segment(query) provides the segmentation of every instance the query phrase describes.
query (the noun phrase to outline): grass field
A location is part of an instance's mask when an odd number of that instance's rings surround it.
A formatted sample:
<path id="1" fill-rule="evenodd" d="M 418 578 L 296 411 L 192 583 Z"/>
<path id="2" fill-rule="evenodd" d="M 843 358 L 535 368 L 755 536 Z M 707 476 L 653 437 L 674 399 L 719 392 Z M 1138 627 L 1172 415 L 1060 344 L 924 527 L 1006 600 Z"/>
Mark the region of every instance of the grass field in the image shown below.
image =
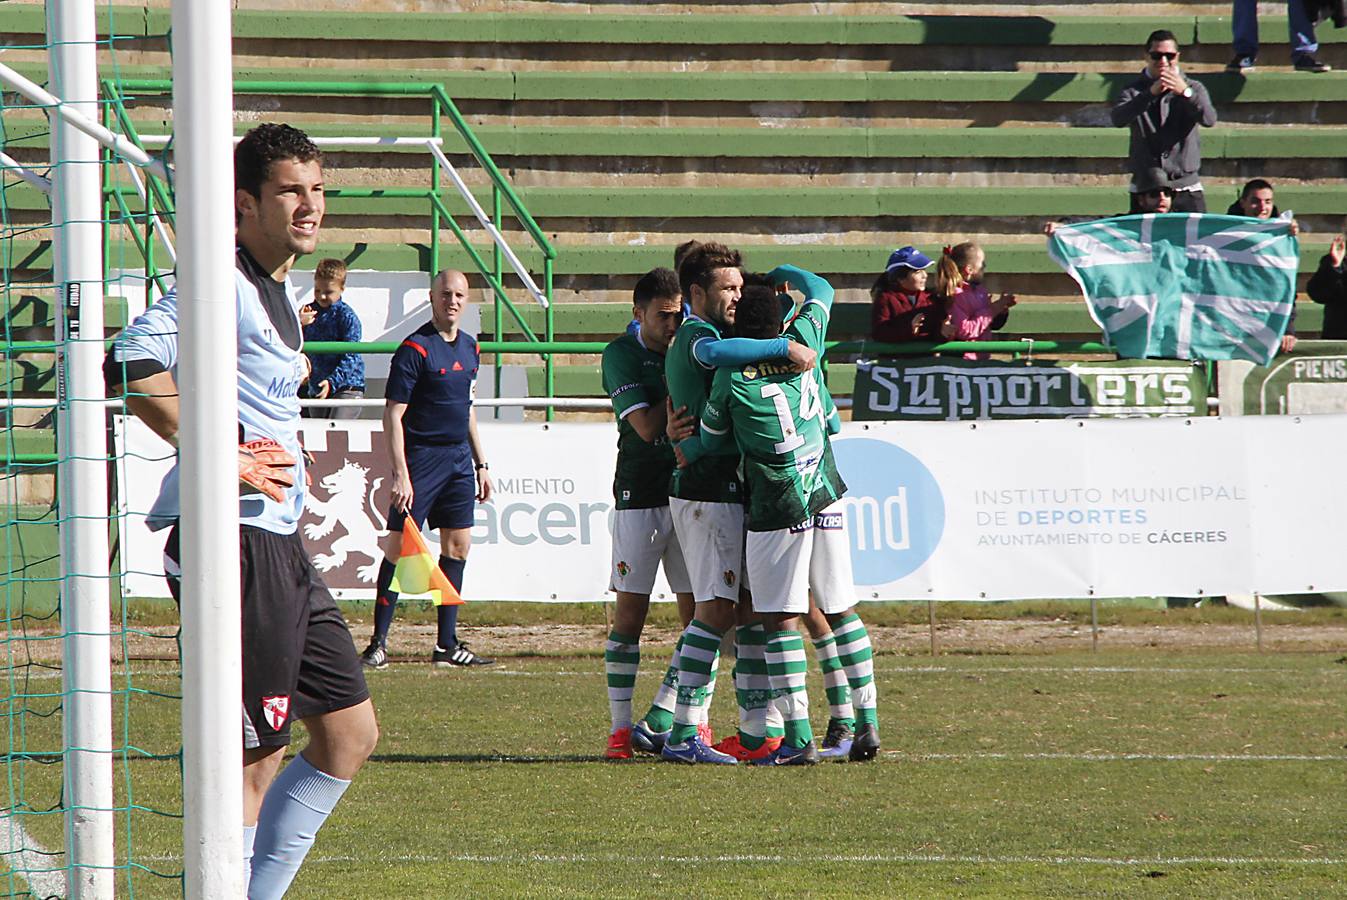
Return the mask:
<path id="1" fill-rule="evenodd" d="M 920 656 L 881 652 L 875 661 L 885 752 L 871 764 L 827 764 L 804 770 L 693 768 L 642 760 L 612 764 L 599 759 L 608 723 L 601 658 L 590 651 L 508 657 L 490 669 L 432 673 L 424 663 L 404 663 L 370 676 L 384 734 L 376 754 L 330 821 L 289 896 L 302 898 L 584 896 L 1149 896 L 1294 897 L 1347 895 L 1341 874 L 1347 857 L 1340 802 L 1347 732 L 1341 713 L 1347 658 L 1327 652 L 1267 654 L 1139 649 L 1086 652 Z M 140 863 L 168 873 L 181 869 L 179 818 L 137 811 L 130 831 Z M 138 693 L 130 705 L 132 742 L 155 753 L 177 746 L 176 701 Z M 180 783 L 175 760 L 134 762 L 126 766 L 136 804 L 176 813 Z M 170 663 L 133 662 L 136 687 L 176 693 L 176 677 Z M 32 797 L 55 799 L 60 767 L 29 765 L 21 770 Z M 23 827 L 42 846 L 60 846 L 60 818 L 23 816 Z M 179 883 L 139 873 L 129 883 L 136 897 L 178 896 Z M 668 652 L 649 649 L 636 697 L 647 702 Z M 732 728 L 731 686 L 725 678 L 712 717 L 718 733 Z M 810 685 L 816 724 L 827 715 L 817 678 Z M 56 720 L 33 718 L 32 746 Z"/>

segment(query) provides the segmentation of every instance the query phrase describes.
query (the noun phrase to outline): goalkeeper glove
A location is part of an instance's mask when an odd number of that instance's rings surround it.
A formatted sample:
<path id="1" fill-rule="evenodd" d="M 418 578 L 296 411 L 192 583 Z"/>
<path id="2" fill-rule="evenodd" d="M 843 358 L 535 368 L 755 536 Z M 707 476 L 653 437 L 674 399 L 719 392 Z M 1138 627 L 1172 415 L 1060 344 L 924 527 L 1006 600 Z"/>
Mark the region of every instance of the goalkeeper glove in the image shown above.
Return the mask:
<path id="1" fill-rule="evenodd" d="M 238 457 L 239 477 L 244 494 L 261 493 L 278 502 L 284 502 L 286 489 L 295 484 L 292 470 L 296 463 L 295 457 L 273 439 L 259 439 L 240 444 Z"/>

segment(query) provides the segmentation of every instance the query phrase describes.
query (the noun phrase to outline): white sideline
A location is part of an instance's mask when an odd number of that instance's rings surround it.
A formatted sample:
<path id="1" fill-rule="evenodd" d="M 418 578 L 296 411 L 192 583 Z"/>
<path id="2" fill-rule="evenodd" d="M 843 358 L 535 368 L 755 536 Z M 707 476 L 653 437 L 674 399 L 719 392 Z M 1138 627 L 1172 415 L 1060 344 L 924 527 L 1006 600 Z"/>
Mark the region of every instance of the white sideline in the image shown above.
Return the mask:
<path id="1" fill-rule="evenodd" d="M 63 869 L 52 871 L 48 868 L 57 864 L 60 857 L 49 855 L 26 831 L 18 821 L 6 812 L 0 811 L 0 858 L 14 861 L 8 867 L 19 878 L 26 881 L 33 894 L 41 897 L 66 896 L 66 877 Z"/>
<path id="2" fill-rule="evenodd" d="M 1273 865 L 1344 865 L 1347 859 L 1323 857 L 1249 857 L 1227 856 L 1136 857 L 1105 857 L 1017 854 L 1003 855 L 908 854 L 897 853 L 853 854 L 808 853 L 799 855 L 761 854 L 682 855 L 660 854 L 467 854 L 378 854 L 373 857 L 382 863 L 471 863 L 483 864 L 668 863 L 678 864 L 719 863 L 771 863 L 802 864 L 825 863 L 914 863 L 970 865 L 1035 864 L 1060 866 L 1079 865 L 1114 867 L 1196 865 L 1229 865 L 1250 866 Z M 369 862 L 372 855 L 316 855 L 308 857 L 307 864 Z M 181 856 L 164 854 L 144 857 L 148 862 L 181 862 Z"/>

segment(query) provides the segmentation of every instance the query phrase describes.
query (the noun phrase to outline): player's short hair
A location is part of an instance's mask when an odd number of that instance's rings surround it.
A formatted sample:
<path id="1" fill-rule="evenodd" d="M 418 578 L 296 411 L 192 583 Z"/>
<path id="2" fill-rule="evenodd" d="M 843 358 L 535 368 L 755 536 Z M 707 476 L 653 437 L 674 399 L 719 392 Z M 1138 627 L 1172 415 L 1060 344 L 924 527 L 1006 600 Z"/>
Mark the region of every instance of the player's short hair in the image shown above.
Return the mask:
<path id="1" fill-rule="evenodd" d="M 1273 190 L 1273 185 L 1265 179 L 1256 178 L 1247 182 L 1242 189 L 1240 195 L 1240 200 L 1247 200 L 1254 192 L 1265 189 L 1269 190 Z"/>
<path id="2" fill-rule="evenodd" d="M 1180 44 L 1172 31 L 1165 29 L 1159 29 L 1151 33 L 1148 37 L 1144 48 L 1149 51 L 1154 46 L 1158 43 L 1167 41 L 1174 42 L 1177 48 Z"/>
<path id="3" fill-rule="evenodd" d="M 265 123 L 248 131 L 237 146 L 234 153 L 235 187 L 246 191 L 254 197 L 260 198 L 261 186 L 269 176 L 271 164 L 284 160 L 294 160 L 301 162 L 322 161 L 321 151 L 304 132 L 287 124 Z"/>
<path id="4" fill-rule="evenodd" d="M 642 308 L 647 307 L 651 301 L 657 298 L 679 298 L 681 293 L 678 279 L 674 272 L 667 268 L 660 267 L 651 270 L 641 277 L 636 283 L 633 290 L 633 304 Z"/>
<path id="5" fill-rule="evenodd" d="M 702 246 L 702 242 L 696 239 L 691 239 L 681 243 L 675 248 L 674 255 L 674 271 L 678 270 L 691 252 Z"/>
<path id="6" fill-rule="evenodd" d="M 751 284 L 744 287 L 736 308 L 734 329 L 737 336 L 749 338 L 766 339 L 777 337 L 781 331 L 781 309 L 775 290 L 763 284 Z"/>
<path id="7" fill-rule="evenodd" d="M 315 268 L 314 278 L 340 282 L 344 285 L 347 274 L 347 266 L 343 260 L 336 258 L 325 258 L 319 262 Z"/>
<path id="8" fill-rule="evenodd" d="M 705 242 L 691 250 L 679 267 L 678 277 L 683 296 L 687 300 L 691 300 L 691 287 L 695 284 L 705 290 L 711 285 L 713 273 L 720 269 L 733 268 L 742 269 L 743 261 L 741 253 L 717 242 Z"/>

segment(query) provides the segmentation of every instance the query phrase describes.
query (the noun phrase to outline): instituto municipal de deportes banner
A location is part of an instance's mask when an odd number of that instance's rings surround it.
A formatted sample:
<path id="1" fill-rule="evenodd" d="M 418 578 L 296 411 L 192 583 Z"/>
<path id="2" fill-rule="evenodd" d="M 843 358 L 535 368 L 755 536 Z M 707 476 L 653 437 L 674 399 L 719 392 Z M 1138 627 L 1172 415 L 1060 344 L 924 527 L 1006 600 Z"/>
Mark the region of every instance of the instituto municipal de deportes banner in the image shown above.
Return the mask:
<path id="1" fill-rule="evenodd" d="M 847 424 L 833 447 L 850 490 L 844 504 L 858 594 L 862 599 L 951 600 L 1316 592 L 1347 589 L 1337 522 L 1347 503 L 1347 476 L 1338 474 L 1347 414 L 1298 417 L 1111 419 Z M 481 424 L 497 488 L 492 503 L 479 505 L 463 596 L 468 600 L 600 601 L 609 598 L 611 485 L 617 431 L 609 423 Z M 388 501 L 389 470 L 379 422 L 305 420 L 305 442 L 318 461 L 302 527 L 312 558 L 332 587 L 348 598 L 371 598 Z M 164 532 L 151 534 L 142 523 L 171 457 L 171 449 L 142 426 L 118 420 L 118 493 L 123 512 L 123 589 L 127 596 L 167 597 L 161 574 Z M 1298 489 L 1307 472 L 1322 473 L 1312 492 Z"/>
<path id="2" fill-rule="evenodd" d="M 912 420 L 1013 419 L 1117 416 L 1206 415 L 1207 383 L 1202 369 L 1184 361 L 1126 360 L 1103 362 L 1057 362 L 1010 363 L 999 361 L 885 359 L 858 365 L 853 395 L 853 420 Z"/>

